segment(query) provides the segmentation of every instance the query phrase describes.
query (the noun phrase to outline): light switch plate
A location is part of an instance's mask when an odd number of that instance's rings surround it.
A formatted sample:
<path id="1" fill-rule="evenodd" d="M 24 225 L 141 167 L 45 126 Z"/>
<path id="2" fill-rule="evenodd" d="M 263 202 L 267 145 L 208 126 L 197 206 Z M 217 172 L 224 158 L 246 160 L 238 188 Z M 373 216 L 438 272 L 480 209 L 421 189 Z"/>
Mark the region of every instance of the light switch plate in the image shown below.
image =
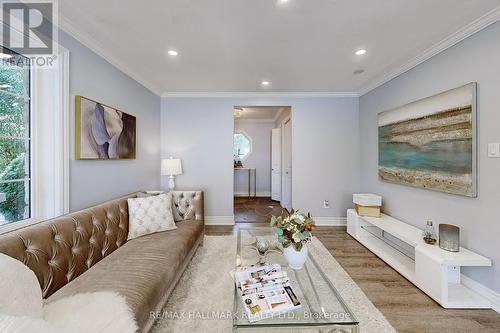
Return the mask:
<path id="1" fill-rule="evenodd" d="M 500 158 L 500 143 L 488 143 L 488 157 L 493 158 Z"/>

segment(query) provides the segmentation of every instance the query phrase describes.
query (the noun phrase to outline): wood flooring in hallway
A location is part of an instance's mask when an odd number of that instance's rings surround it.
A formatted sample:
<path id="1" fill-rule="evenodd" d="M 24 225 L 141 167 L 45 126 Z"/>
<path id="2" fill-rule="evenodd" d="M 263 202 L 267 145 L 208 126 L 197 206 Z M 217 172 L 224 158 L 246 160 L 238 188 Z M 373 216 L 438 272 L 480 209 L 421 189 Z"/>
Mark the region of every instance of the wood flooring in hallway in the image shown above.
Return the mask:
<path id="1" fill-rule="evenodd" d="M 279 202 L 272 201 L 270 197 L 259 197 L 255 198 L 239 197 L 234 197 L 234 217 L 236 223 L 268 223 L 272 215 L 280 215 L 282 211 L 282 208 Z"/>

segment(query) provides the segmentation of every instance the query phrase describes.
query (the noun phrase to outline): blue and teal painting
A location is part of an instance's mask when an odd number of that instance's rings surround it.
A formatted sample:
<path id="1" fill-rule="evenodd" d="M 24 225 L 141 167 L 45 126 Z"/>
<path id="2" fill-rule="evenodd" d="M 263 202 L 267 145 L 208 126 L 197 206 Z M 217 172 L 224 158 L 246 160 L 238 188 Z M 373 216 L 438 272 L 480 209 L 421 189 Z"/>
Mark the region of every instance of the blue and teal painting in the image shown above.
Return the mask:
<path id="1" fill-rule="evenodd" d="M 380 180 L 472 197 L 476 196 L 475 185 L 475 174 L 474 123 L 473 104 L 463 103 L 463 97 L 458 106 L 442 110 L 435 111 L 422 109 L 417 106 L 407 107 L 403 110 L 388 111 L 380 114 L 379 119 L 378 137 L 379 141 L 379 176 Z M 441 96 L 437 106 L 450 106 L 450 103 L 443 102 L 443 96 Z M 423 105 L 426 109 L 432 104 L 427 100 Z"/>

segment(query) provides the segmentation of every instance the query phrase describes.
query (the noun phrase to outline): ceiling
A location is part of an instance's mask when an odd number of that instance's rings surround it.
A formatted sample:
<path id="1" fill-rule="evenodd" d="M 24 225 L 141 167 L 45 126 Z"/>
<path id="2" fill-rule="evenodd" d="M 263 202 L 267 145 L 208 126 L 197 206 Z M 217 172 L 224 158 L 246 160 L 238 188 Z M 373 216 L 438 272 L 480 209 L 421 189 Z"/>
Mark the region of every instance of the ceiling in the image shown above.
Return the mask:
<path id="1" fill-rule="evenodd" d="M 290 0 L 284 3 L 279 0 L 152 0 L 148 1 L 98 0 L 59 0 L 59 21 L 62 28 L 126 73 L 156 93 L 233 92 L 364 92 L 406 70 L 500 18 L 500 0 Z M 364 56 L 356 56 L 353 52 L 361 48 L 368 50 Z M 172 49 L 180 52 L 177 57 L 168 56 L 167 52 Z M 262 86 L 261 81 L 270 81 L 268 86 Z M 352 74 L 358 70 L 365 70 L 360 74 Z"/>
<path id="2" fill-rule="evenodd" d="M 290 107 L 246 107 L 238 106 L 234 109 L 241 109 L 241 116 L 237 118 L 235 116 L 235 120 L 271 120 L 275 121 L 286 109 L 290 109 Z"/>

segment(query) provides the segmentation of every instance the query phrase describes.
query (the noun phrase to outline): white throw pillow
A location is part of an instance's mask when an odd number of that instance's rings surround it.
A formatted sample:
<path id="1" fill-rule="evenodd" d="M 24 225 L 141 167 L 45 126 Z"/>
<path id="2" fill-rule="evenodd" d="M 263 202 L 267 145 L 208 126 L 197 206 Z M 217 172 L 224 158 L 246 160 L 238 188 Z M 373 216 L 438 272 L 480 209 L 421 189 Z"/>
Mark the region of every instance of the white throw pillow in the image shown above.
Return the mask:
<path id="1" fill-rule="evenodd" d="M 143 198 L 128 198 L 129 218 L 129 225 L 128 240 L 144 235 L 163 231 L 176 229 L 172 208 L 172 193 L 168 193 L 155 196 Z"/>
<path id="2" fill-rule="evenodd" d="M 42 318 L 43 314 L 43 303 L 42 292 L 37 277 L 31 269 L 20 261 L 4 254 L 0 253 L 0 313 L 17 317 L 27 316 L 35 318 Z"/>

